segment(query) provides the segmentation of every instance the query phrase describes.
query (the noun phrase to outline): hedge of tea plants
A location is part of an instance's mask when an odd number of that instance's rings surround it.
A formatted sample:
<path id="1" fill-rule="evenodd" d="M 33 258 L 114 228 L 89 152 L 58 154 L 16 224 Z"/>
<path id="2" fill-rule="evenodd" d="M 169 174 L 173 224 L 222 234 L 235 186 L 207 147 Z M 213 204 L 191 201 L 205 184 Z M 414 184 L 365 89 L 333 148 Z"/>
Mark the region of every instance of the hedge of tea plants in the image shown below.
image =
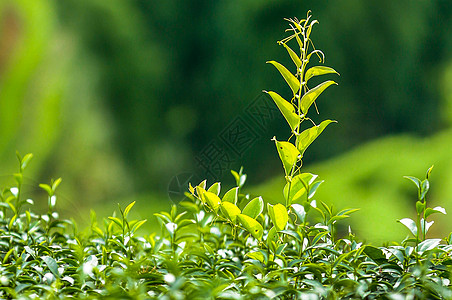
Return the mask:
<path id="1" fill-rule="evenodd" d="M 343 231 L 337 225 L 359 210 L 354 208 L 336 209 L 314 197 L 322 182 L 316 174 L 302 172 L 302 162 L 306 149 L 334 120 L 315 121 L 308 113 L 316 109 L 316 101 L 326 88 L 337 84 L 330 79 L 312 87 L 311 79 L 339 75 L 335 70 L 324 65 L 324 53 L 314 47 L 310 35 L 316 22 L 309 13 L 305 19 L 287 19 L 289 36 L 279 42 L 287 52 L 294 65 L 295 73 L 276 61 L 269 62 L 280 73 L 292 92 L 292 98 L 288 101 L 276 92 L 267 91 L 290 127 L 290 137 L 286 140 L 273 139 L 282 167 L 286 184 L 281 194 L 281 201 L 273 206 L 260 197 L 251 198 L 243 187 L 247 177 L 242 171 L 231 171 L 236 183 L 235 187 L 224 190 L 220 183 L 192 183 L 187 188 L 187 197 L 168 211 L 154 214 L 161 224 L 161 232 L 149 233 L 138 231 L 147 220 L 131 220 L 130 214 L 135 202 L 123 208 L 119 206 L 115 214 L 101 220 L 91 211 L 91 225 L 86 229 L 79 229 L 75 221 L 61 218 L 55 208 L 58 201 L 57 191 L 61 178 L 39 186 L 48 194 L 47 213 L 38 214 L 33 211 L 33 200 L 22 196 L 23 173 L 32 158 L 31 153 L 24 156 L 18 154 L 19 170 L 14 176 L 14 184 L 0 190 L 0 298 L 7 299 L 245 299 L 452 299 L 450 280 L 452 245 L 451 237 L 431 239 L 427 237 L 432 215 L 446 213 L 442 207 L 430 207 L 426 204 L 432 167 L 423 179 L 407 176 L 419 193 L 415 203 L 416 219 L 406 218 L 399 220 L 400 226 L 405 226 L 410 236 L 399 242 L 390 242 L 381 247 L 364 243 L 350 229 Z M 319 60 L 319 66 L 310 66 L 310 61 Z"/>

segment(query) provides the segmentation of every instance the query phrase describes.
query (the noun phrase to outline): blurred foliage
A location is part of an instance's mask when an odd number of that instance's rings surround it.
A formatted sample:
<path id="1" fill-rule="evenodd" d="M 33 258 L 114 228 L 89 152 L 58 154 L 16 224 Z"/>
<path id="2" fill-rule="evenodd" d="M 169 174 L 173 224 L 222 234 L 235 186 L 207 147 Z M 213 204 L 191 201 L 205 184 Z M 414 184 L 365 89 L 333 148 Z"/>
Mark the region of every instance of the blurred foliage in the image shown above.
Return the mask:
<path id="1" fill-rule="evenodd" d="M 449 125 L 452 117 L 451 79 L 452 75 L 452 5 L 447 0 L 361 2 L 349 0 L 329 2 L 281 0 L 277 2 L 256 0 L 207 1 L 79 0 L 55 1 L 1 0 L 0 8 L 0 159 L 4 174 L 9 174 L 13 168 L 9 163 L 16 150 L 34 153 L 37 158 L 30 167 L 30 176 L 42 181 L 58 173 L 64 180 L 61 190 L 69 199 L 71 213 L 89 201 L 100 202 L 149 191 L 164 192 L 171 177 L 182 171 L 197 170 L 197 163 L 193 158 L 260 94 L 262 89 L 284 90 L 284 82 L 266 62 L 270 57 L 286 65 L 288 59 L 275 43 L 284 27 L 284 17 L 303 16 L 309 8 L 322 23 L 317 29 L 316 45 L 327 52 L 326 65 L 334 65 L 341 75 L 339 88 L 318 103 L 321 112 L 339 121 L 339 125 L 328 131 L 308 151 L 306 164 L 329 158 L 371 139 L 395 133 L 405 133 L 428 136 Z M 271 129 L 231 167 L 244 165 L 254 184 L 279 172 L 279 162 L 274 159 L 274 147 L 270 139 L 274 134 L 283 137 L 284 123 L 276 119 Z M 370 159 L 365 157 L 349 159 L 354 163 L 341 169 L 352 177 L 356 168 L 371 168 Z M 420 163 L 419 172 L 436 161 L 419 161 L 414 154 L 403 166 L 403 175 L 410 174 L 411 167 Z M 373 147 L 374 159 L 383 163 L 378 141 Z M 394 152 L 402 153 L 396 137 L 390 156 L 400 159 Z M 337 195 L 338 201 L 356 201 Z M 315 171 L 333 184 L 321 170 Z M 365 200 L 371 205 L 373 196 Z"/>

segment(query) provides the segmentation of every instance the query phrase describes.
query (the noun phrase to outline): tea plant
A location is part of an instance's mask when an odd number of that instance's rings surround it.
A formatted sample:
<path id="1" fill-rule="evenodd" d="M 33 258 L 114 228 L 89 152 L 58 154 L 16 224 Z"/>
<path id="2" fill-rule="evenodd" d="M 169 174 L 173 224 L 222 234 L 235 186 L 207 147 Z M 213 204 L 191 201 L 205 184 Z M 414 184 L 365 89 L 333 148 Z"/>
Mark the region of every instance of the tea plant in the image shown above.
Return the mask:
<path id="1" fill-rule="evenodd" d="M 293 95 L 289 102 L 276 92 L 268 92 L 289 125 L 290 137 L 286 140 L 273 139 L 282 165 L 286 182 L 278 203 L 272 205 L 260 197 L 251 197 L 242 190 L 247 177 L 242 168 L 239 172 L 231 171 L 237 186 L 223 192 L 220 181 L 209 185 L 205 180 L 195 186 L 189 185 L 186 199 L 169 211 L 155 214 L 161 224 L 161 232 L 141 235 L 137 232 L 147 220 L 130 220 L 130 214 L 135 201 L 99 222 L 95 212 L 91 211 L 91 226 L 81 232 L 74 221 L 61 219 L 56 211 L 57 197 L 56 190 L 61 182 L 61 178 L 40 186 L 48 195 L 48 209 L 46 215 L 35 214 L 30 210 L 34 202 L 21 196 L 23 173 L 33 155 L 18 156 L 19 172 L 14 175 L 14 185 L 3 189 L 0 194 L 0 249 L 2 264 L 0 268 L 0 297 L 7 299 L 67 299 L 306 299 L 452 299 L 450 283 L 452 235 L 445 239 L 427 239 L 428 230 L 434 222 L 426 219 L 435 213 L 446 213 L 442 207 L 428 208 L 426 199 L 432 167 L 428 171 L 425 181 L 407 176 L 418 187 L 417 220 L 406 218 L 399 221 L 408 228 L 414 237 L 381 248 L 360 242 L 349 227 L 348 232 L 338 232 L 337 224 L 358 209 L 345 209 L 337 211 L 332 206 L 313 198 L 321 183 L 317 175 L 301 172 L 302 160 L 306 150 L 333 120 L 325 120 L 317 124 L 307 113 L 325 89 L 336 83 L 330 80 L 309 88 L 310 79 L 317 76 L 338 74 L 334 69 L 320 65 L 308 67 L 314 57 L 324 62 L 324 53 L 315 48 L 311 38 L 313 26 L 318 22 L 308 14 L 305 20 L 288 19 L 290 36 L 279 42 L 286 50 L 295 66 L 293 73 L 277 62 L 271 61 L 287 83 Z M 292 49 L 289 43 L 295 44 L 296 51 Z"/>

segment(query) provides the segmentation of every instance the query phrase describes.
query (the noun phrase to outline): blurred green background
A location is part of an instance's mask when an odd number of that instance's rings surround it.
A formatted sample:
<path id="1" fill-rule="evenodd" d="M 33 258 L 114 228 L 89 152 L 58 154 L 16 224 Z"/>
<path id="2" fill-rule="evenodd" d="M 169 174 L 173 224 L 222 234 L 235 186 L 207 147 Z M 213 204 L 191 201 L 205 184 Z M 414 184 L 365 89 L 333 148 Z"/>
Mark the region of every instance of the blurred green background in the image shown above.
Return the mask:
<path id="1" fill-rule="evenodd" d="M 448 1 L 356 1 L 352 0 L 324 1 L 294 1 L 232 0 L 228 1 L 84 0 L 0 0 L 0 173 L 3 182 L 9 182 L 16 169 L 15 151 L 34 153 L 35 157 L 27 172 L 29 193 L 46 199 L 36 191 L 37 182 L 48 182 L 51 177 L 63 177 L 58 205 L 64 214 L 85 222 L 89 217 L 89 209 L 96 208 L 100 215 L 106 215 L 115 209 L 115 204 L 138 200 L 137 217 L 153 219 L 152 212 L 169 207 L 168 189 L 172 178 L 182 173 L 210 177 L 197 160 L 211 144 L 220 141 L 229 124 L 245 113 L 249 105 L 262 97 L 262 89 L 290 93 L 278 73 L 264 61 L 276 60 L 288 66 L 290 62 L 284 49 L 275 43 L 284 37 L 285 17 L 303 18 L 309 8 L 320 22 L 312 33 L 315 45 L 326 53 L 326 63 L 340 72 L 339 85 L 324 93 L 318 103 L 321 115 L 314 120 L 335 119 L 340 123 L 327 129 L 305 154 L 305 171 L 318 174 L 326 181 L 316 197 L 338 207 L 360 207 L 361 211 L 348 221 L 361 238 L 376 242 L 403 238 L 408 232 L 394 221 L 399 218 L 413 217 L 416 190 L 402 175 L 423 177 L 429 165 L 436 164 L 432 177 L 431 205 L 444 205 L 452 214 L 452 130 L 452 3 Z M 288 128 L 281 117 L 274 117 L 263 130 L 245 120 L 255 131 L 254 141 L 240 153 L 232 156 L 227 166 L 236 169 L 244 165 L 251 193 L 261 194 L 269 201 L 279 201 L 282 196 L 282 169 L 270 138 L 275 135 L 281 140 L 288 137 Z M 445 235 L 452 230 L 452 225 L 447 216 L 439 216 L 431 235 Z M 232 177 L 223 169 L 215 178 L 231 184 Z"/>

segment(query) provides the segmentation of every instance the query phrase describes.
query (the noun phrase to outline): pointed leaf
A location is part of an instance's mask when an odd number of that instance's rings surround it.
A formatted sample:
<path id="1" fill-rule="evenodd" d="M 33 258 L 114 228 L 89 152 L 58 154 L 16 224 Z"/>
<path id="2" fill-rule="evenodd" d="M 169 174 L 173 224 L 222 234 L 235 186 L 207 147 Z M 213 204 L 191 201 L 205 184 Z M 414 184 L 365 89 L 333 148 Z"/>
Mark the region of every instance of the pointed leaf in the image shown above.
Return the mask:
<path id="1" fill-rule="evenodd" d="M 42 256 L 41 258 L 45 263 L 53 275 L 57 278 L 61 277 L 58 271 L 58 265 L 54 258 L 53 258 L 49 256 Z"/>
<path id="2" fill-rule="evenodd" d="M 300 102 L 301 109 L 304 115 L 306 115 L 310 107 L 318 97 L 325 89 L 334 84 L 338 84 L 335 82 L 330 80 L 322 83 L 310 90 L 305 94 L 303 96 Z"/>
<path id="3" fill-rule="evenodd" d="M 288 46 L 284 43 L 283 44 L 284 48 L 285 47 L 289 54 L 292 60 L 298 69 L 300 68 L 302 64 L 301 60 L 297 54 Z"/>
<path id="4" fill-rule="evenodd" d="M 276 227 L 274 226 L 269 230 L 266 241 L 268 246 L 270 246 L 272 242 L 275 242 L 276 244 L 278 236 Z"/>
<path id="5" fill-rule="evenodd" d="M 235 223 L 237 215 L 241 213 L 241 210 L 234 204 L 230 202 L 222 202 L 221 205 L 221 212 L 230 220 L 234 223 Z"/>
<path id="6" fill-rule="evenodd" d="M 267 207 L 269 215 L 274 225 L 278 231 L 284 230 L 288 222 L 288 215 L 287 210 L 285 206 L 281 204 L 272 205 L 267 203 Z"/>
<path id="7" fill-rule="evenodd" d="M 255 219 L 261 214 L 263 210 L 264 204 L 262 197 L 257 197 L 250 201 L 244 208 L 242 213 L 254 219 Z"/>
<path id="8" fill-rule="evenodd" d="M 278 142 L 274 136 L 273 139 L 275 142 L 278 153 L 281 160 L 282 161 L 286 176 L 290 176 L 291 175 L 291 171 L 294 167 L 300 154 L 298 150 L 292 143 L 283 141 L 281 143 L 279 140 Z"/>
<path id="9" fill-rule="evenodd" d="M 299 222 L 296 224 L 299 224 L 305 221 L 306 216 L 306 212 L 304 207 L 302 205 L 298 204 L 292 204 L 291 206 L 293 210 L 293 211 L 297 217 L 297 220 L 295 221 Z"/>
<path id="10" fill-rule="evenodd" d="M 254 219 L 248 216 L 243 214 L 241 214 L 237 215 L 237 217 L 240 222 L 247 231 L 255 238 L 259 240 L 261 240 L 261 239 L 263 235 L 263 227 Z"/>
<path id="11" fill-rule="evenodd" d="M 302 132 L 301 133 L 297 138 L 297 147 L 301 155 L 303 156 L 305 151 L 323 131 L 328 125 L 332 123 L 336 123 L 336 121 L 330 120 L 324 120 L 324 121 L 320 123 L 320 124 L 307 129 Z"/>
<path id="12" fill-rule="evenodd" d="M 217 197 L 220 193 L 221 187 L 221 183 L 219 182 L 214 183 L 211 187 L 208 187 L 210 188 L 206 191 L 211 192 L 217 195 Z"/>
<path id="13" fill-rule="evenodd" d="M 298 92 L 300 85 L 300 81 L 285 67 L 281 64 L 275 61 L 270 61 L 266 62 L 269 63 L 276 67 L 287 83 L 290 87 L 294 95 Z"/>
<path id="14" fill-rule="evenodd" d="M 303 173 L 293 177 L 292 182 L 288 182 L 285 186 L 283 190 L 284 197 L 288 200 L 289 205 L 293 203 L 302 203 L 308 200 L 306 193 L 307 192 L 306 188 L 308 188 L 312 185 L 314 181 L 318 176 L 314 174 L 308 173 Z M 290 188 L 290 194 L 289 191 L 289 186 Z"/>
<path id="15" fill-rule="evenodd" d="M 207 191 L 203 193 L 203 196 L 206 202 L 210 208 L 216 212 L 218 211 L 221 201 L 221 200 L 216 194 Z"/>
<path id="16" fill-rule="evenodd" d="M 279 109 L 293 131 L 298 127 L 300 120 L 300 118 L 297 113 L 296 115 L 295 108 L 291 103 L 287 101 L 278 94 L 270 91 L 271 92 L 267 92 L 273 100 Z"/>
<path id="17" fill-rule="evenodd" d="M 403 177 L 411 181 L 416 185 L 418 189 L 421 189 L 421 182 L 418 178 L 411 176 L 405 176 Z"/>
<path id="18" fill-rule="evenodd" d="M 226 193 L 223 197 L 222 200 L 222 202 L 229 202 L 235 204 L 237 204 L 238 196 L 238 187 L 234 187 L 236 188 L 233 188 L 227 192 Z"/>
<path id="19" fill-rule="evenodd" d="M 447 214 L 445 209 L 443 207 L 437 206 L 438 207 L 431 208 L 427 208 L 425 211 L 425 218 L 426 218 L 432 214 L 437 213 Z"/>
<path id="20" fill-rule="evenodd" d="M 426 235 L 429 229 L 434 223 L 434 221 L 428 222 L 426 221 L 422 218 L 420 222 L 421 228 L 421 232 L 425 233 Z"/>
<path id="21" fill-rule="evenodd" d="M 334 73 L 339 75 L 339 73 L 333 69 L 329 67 L 323 66 L 316 66 L 308 69 L 305 74 L 305 82 L 306 82 L 311 78 L 315 76 L 323 75 L 328 74 Z"/>
<path id="22" fill-rule="evenodd" d="M 406 226 L 414 236 L 417 236 L 417 228 L 416 224 L 412 219 L 408 218 L 405 218 L 397 221 L 399 222 Z"/>
<path id="23" fill-rule="evenodd" d="M 136 201 L 134 201 L 128 205 L 124 210 L 124 218 L 127 218 L 127 216 L 133 206 L 135 205 Z"/>
<path id="24" fill-rule="evenodd" d="M 248 253 L 245 255 L 252 259 L 260 261 L 262 263 L 264 263 L 265 259 L 264 255 L 259 251 L 256 251 Z"/>
<path id="25" fill-rule="evenodd" d="M 441 240 L 442 239 L 427 239 L 419 244 L 417 248 L 418 253 L 422 253 L 426 251 L 430 250 L 436 247 L 440 244 Z"/>

